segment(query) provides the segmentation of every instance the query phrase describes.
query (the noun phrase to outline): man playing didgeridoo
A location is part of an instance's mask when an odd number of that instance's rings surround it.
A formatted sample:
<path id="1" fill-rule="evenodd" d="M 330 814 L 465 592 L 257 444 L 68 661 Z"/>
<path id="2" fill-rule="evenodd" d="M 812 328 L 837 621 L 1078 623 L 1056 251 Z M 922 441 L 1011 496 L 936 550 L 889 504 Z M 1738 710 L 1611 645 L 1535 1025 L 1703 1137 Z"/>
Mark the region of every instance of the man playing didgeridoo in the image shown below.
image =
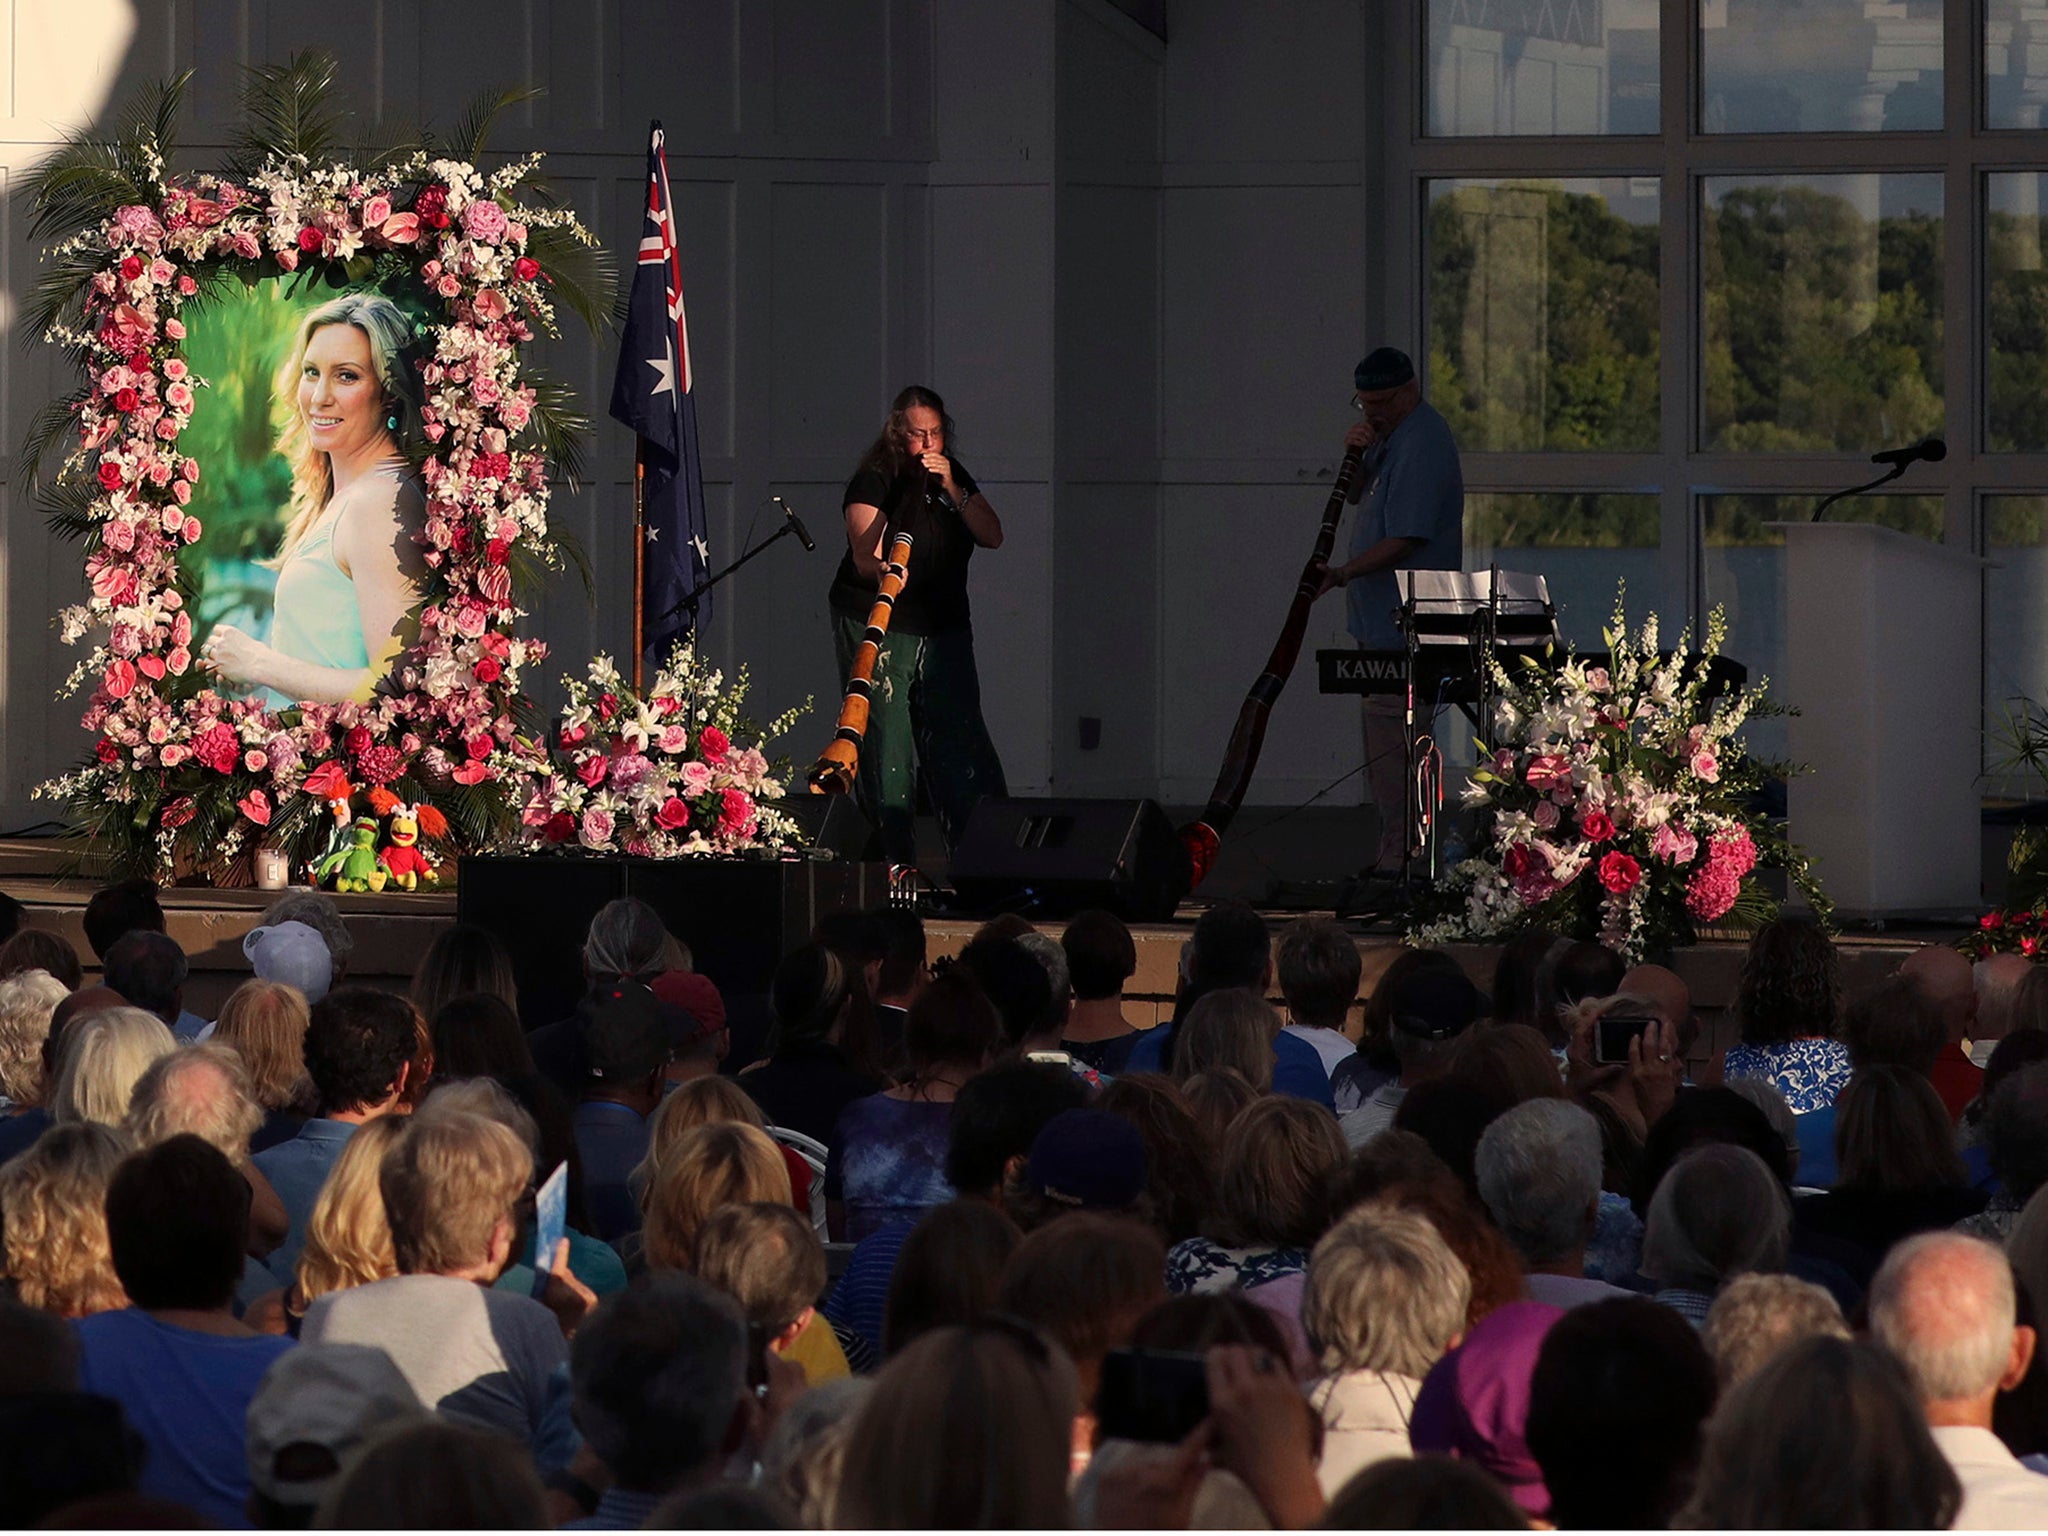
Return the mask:
<path id="1" fill-rule="evenodd" d="M 905 586 L 895 605 L 874 679 L 855 787 L 863 809 L 879 828 L 888 861 L 914 863 L 915 773 L 921 766 L 947 847 L 956 844 L 972 807 L 981 796 L 1007 794 L 1003 770 L 982 717 L 967 588 L 968 565 L 975 548 L 1000 548 L 1004 534 L 998 516 L 962 464 L 947 451 L 954 430 L 938 394 L 912 385 L 894 399 L 888 419 L 845 489 L 843 506 L 849 547 L 829 591 L 841 677 L 851 670 L 880 583 L 888 530 L 905 528 L 914 537 Z"/>
<path id="2" fill-rule="evenodd" d="M 1400 649 L 1404 644 L 1396 617 L 1399 600 L 1394 573 L 1397 568 L 1455 570 L 1462 568 L 1463 483 L 1457 446 L 1445 417 L 1424 400 L 1409 356 L 1392 347 L 1381 347 L 1364 358 L 1355 369 L 1353 404 L 1360 416 L 1345 435 L 1345 447 L 1366 449 L 1351 496 L 1364 504 L 1353 525 L 1348 559 L 1324 570 L 1321 592 L 1346 587 L 1348 631 L 1363 649 Z M 1397 695 L 1367 695 L 1363 700 L 1363 728 L 1368 786 L 1381 822 L 1373 872 L 1384 875 L 1398 874 L 1404 850 L 1407 780 L 1403 699 Z M 1418 730 L 1430 730 L 1429 703 L 1418 699 Z"/>

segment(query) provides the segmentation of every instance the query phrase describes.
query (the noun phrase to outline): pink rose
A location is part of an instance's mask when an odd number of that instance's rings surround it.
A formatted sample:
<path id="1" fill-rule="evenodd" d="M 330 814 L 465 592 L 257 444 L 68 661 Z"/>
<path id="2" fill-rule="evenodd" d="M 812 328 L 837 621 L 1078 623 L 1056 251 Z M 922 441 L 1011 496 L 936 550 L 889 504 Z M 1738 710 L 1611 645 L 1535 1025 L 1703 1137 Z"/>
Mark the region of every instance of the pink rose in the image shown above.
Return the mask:
<path id="1" fill-rule="evenodd" d="M 1709 752 L 1702 751 L 1695 754 L 1691 760 L 1692 770 L 1697 777 L 1706 782 L 1711 783 L 1718 781 L 1718 764 L 1716 758 Z"/>
<path id="2" fill-rule="evenodd" d="M 713 770 L 704 762 L 692 761 L 682 765 L 678 772 L 678 778 L 685 795 L 692 799 L 701 797 L 710 790 L 714 777 Z"/>
<path id="3" fill-rule="evenodd" d="M 187 329 L 183 322 L 175 318 L 171 318 L 164 321 L 163 328 L 165 336 L 173 340 L 184 340 L 188 334 Z"/>
<path id="4" fill-rule="evenodd" d="M 442 297 L 451 299 L 457 297 L 461 291 L 461 285 L 458 279 L 452 276 L 445 275 L 435 281 L 436 292 Z"/>
<path id="5" fill-rule="evenodd" d="M 688 740 L 687 733 L 681 725 L 670 725 L 663 730 L 656 744 L 659 752 L 672 755 L 680 753 L 685 750 Z"/>
<path id="6" fill-rule="evenodd" d="M 232 237 L 232 247 L 234 254 L 243 259 L 254 260 L 261 254 L 261 245 L 255 234 L 249 231 L 236 231 Z M 293 263 L 296 264 L 296 254 L 293 252 Z"/>
<path id="7" fill-rule="evenodd" d="M 243 754 L 243 766 L 249 773 L 261 773 L 269 767 L 269 759 L 267 753 L 259 749 L 250 749 Z"/>
<path id="8" fill-rule="evenodd" d="M 188 383 L 172 383 L 165 389 L 164 396 L 166 403 L 174 409 L 181 411 L 189 411 L 192 407 L 194 399 L 193 391 Z"/>
<path id="9" fill-rule="evenodd" d="M 1642 876 L 1641 867 L 1635 859 L 1619 851 L 1611 851 L 1600 860 L 1598 867 L 1598 879 L 1604 889 L 1615 895 L 1627 895 L 1640 883 Z"/>
<path id="10" fill-rule="evenodd" d="M 579 779 L 586 785 L 594 788 L 605 780 L 610 768 L 609 760 L 603 752 L 593 752 L 580 759 L 576 765 L 576 772 Z"/>
<path id="11" fill-rule="evenodd" d="M 496 244 L 503 238 L 509 221 L 504 211 L 496 202 L 486 199 L 479 199 L 467 204 L 460 217 L 464 231 L 473 239 L 488 244 Z"/>
<path id="12" fill-rule="evenodd" d="M 366 229 L 381 226 L 392 214 L 392 206 L 388 195 L 374 195 L 364 202 L 361 211 L 361 223 Z"/>
<path id="13" fill-rule="evenodd" d="M 1653 856 L 1666 862 L 1681 867 L 1691 863 L 1697 852 L 1697 838 L 1676 823 L 1668 821 L 1656 829 L 1652 839 L 1651 852 Z"/>
<path id="14" fill-rule="evenodd" d="M 601 849 L 610 843 L 614 832 L 614 822 L 609 812 L 593 807 L 585 811 L 581 820 L 578 839 L 584 846 L 594 849 Z"/>
<path id="15" fill-rule="evenodd" d="M 159 752 L 159 761 L 164 768 L 175 768 L 193 755 L 191 749 L 183 744 L 173 742 L 163 745 Z"/>
<path id="16" fill-rule="evenodd" d="M 1536 803 L 1532 811 L 1532 818 L 1537 828 L 1548 831 L 1557 827 L 1561 819 L 1561 811 L 1553 801 L 1546 799 Z"/>
<path id="17" fill-rule="evenodd" d="M 161 286 L 170 285 L 176 276 L 176 270 L 170 262 L 160 257 L 151 262 L 150 275 L 151 283 Z"/>
<path id="18" fill-rule="evenodd" d="M 191 663 L 191 653 L 186 647 L 178 646 L 171 650 L 166 659 L 167 668 L 172 675 L 182 676 L 189 670 Z"/>

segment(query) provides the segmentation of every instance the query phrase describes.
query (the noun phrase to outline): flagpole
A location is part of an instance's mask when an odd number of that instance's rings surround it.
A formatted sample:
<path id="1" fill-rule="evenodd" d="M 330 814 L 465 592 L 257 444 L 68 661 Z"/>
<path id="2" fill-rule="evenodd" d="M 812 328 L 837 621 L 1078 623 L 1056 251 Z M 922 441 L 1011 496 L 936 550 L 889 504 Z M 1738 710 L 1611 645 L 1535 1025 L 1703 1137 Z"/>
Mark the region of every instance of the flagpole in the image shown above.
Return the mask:
<path id="1" fill-rule="evenodd" d="M 632 685 L 636 695 L 643 690 L 644 653 L 645 649 L 644 624 L 645 561 L 644 442 L 636 434 L 633 491 L 633 550 L 634 556 Z"/>

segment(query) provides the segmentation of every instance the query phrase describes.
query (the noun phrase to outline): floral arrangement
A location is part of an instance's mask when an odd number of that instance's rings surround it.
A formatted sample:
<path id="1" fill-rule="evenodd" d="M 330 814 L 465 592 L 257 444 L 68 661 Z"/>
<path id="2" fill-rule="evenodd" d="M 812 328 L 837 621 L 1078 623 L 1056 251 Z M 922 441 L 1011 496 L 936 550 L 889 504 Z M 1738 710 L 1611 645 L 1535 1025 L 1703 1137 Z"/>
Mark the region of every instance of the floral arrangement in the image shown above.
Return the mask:
<path id="1" fill-rule="evenodd" d="M 254 73 L 238 175 L 172 173 L 170 137 L 183 80 L 172 83 L 116 142 L 76 141 L 39 173 L 32 190 L 39 235 L 75 230 L 48 252 L 30 323 L 82 365 L 84 387 L 44 413 L 27 455 L 30 468 L 68 434 L 71 445 L 44 494 L 57 527 L 84 540 L 88 596 L 59 616 L 64 640 L 93 646 L 65 688 L 91 690 L 82 724 L 96 739 L 84 764 L 37 790 L 68 805 L 98 849 L 135 873 L 237 880 L 236 860 L 260 840 L 284 847 L 301 870 L 329 838 L 323 786 L 341 782 L 426 807 L 452 847 L 481 846 L 513 818 L 505 765 L 522 727 L 522 676 L 546 650 L 514 635 L 516 581 L 560 562 L 548 531 L 549 465 L 572 475 L 581 422 L 561 392 L 521 363 L 519 348 L 540 333 L 558 336 L 557 299 L 602 326 L 614 278 L 592 236 L 567 212 L 523 191 L 540 157 L 532 154 L 485 175 L 472 162 L 501 99 L 473 110 L 458 154 L 417 147 L 352 161 L 336 145 L 331 60 L 305 58 Z M 366 700 L 271 709 L 254 699 L 223 696 L 198 661 L 177 554 L 203 531 L 188 507 L 205 467 L 178 446 L 201 390 L 181 346 L 215 295 L 263 279 L 404 287 L 426 306 L 420 361 L 426 584 L 416 639 L 378 690 Z"/>
<path id="2" fill-rule="evenodd" d="M 769 802 L 781 796 L 784 784 L 762 749 L 810 709 L 810 700 L 758 729 L 741 714 L 749 682 L 744 668 L 730 685 L 687 644 L 677 648 L 644 691 L 633 691 L 610 656 L 595 657 L 583 678 L 564 678 L 568 702 L 550 750 L 525 742 L 505 754 L 504 772 L 523 794 L 516 845 L 531 849 L 574 849 L 657 858 L 775 852 L 800 844 L 800 828 Z"/>
<path id="3" fill-rule="evenodd" d="M 2041 956 L 2048 948 L 2048 902 L 2029 906 L 2012 907 L 1987 913 L 1979 918 L 1977 927 L 1958 941 L 1956 946 L 1964 955 L 1976 961 L 1997 953 L 2017 953 L 2031 958 Z"/>
<path id="4" fill-rule="evenodd" d="M 1767 921 L 1775 907 L 1755 878 L 1762 867 L 1783 867 L 1823 914 L 1830 910 L 1810 878 L 1804 858 L 1748 805 L 1769 770 L 1743 754 L 1740 730 L 1762 699 L 1764 684 L 1707 699 L 1707 673 L 1725 638 L 1724 614 L 1713 611 L 1699 652 L 1662 655 L 1654 614 L 1631 636 L 1619 597 L 1603 668 L 1570 657 L 1555 667 L 1527 657 L 1515 673 L 1491 662 L 1498 699 L 1493 739 L 1473 771 L 1464 801 L 1482 814 L 1483 850 L 1452 869 L 1409 935 L 1415 943 L 1496 939 L 1528 925 L 1599 941 L 1634 962 L 1694 938 L 1702 925 Z"/>

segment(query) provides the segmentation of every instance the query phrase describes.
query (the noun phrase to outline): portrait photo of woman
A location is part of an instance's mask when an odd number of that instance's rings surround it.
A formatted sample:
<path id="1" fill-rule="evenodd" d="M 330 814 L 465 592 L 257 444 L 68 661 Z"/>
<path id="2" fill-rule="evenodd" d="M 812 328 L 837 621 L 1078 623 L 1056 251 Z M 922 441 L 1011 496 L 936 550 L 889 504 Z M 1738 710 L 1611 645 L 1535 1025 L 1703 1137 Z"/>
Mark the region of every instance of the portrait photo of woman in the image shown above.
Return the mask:
<path id="1" fill-rule="evenodd" d="M 262 640 L 230 622 L 215 625 L 202 648 L 201 661 L 226 683 L 264 691 L 271 705 L 367 700 L 412 639 L 427 570 L 416 538 L 424 522 L 424 494 L 415 466 L 421 441 L 419 384 L 409 356 L 417 338 L 401 307 L 377 292 L 357 292 L 332 299 L 304 315 L 273 388 L 284 421 L 274 448 L 291 468 L 292 488 L 276 557 L 265 563 L 277 572 L 268 636 Z"/>

